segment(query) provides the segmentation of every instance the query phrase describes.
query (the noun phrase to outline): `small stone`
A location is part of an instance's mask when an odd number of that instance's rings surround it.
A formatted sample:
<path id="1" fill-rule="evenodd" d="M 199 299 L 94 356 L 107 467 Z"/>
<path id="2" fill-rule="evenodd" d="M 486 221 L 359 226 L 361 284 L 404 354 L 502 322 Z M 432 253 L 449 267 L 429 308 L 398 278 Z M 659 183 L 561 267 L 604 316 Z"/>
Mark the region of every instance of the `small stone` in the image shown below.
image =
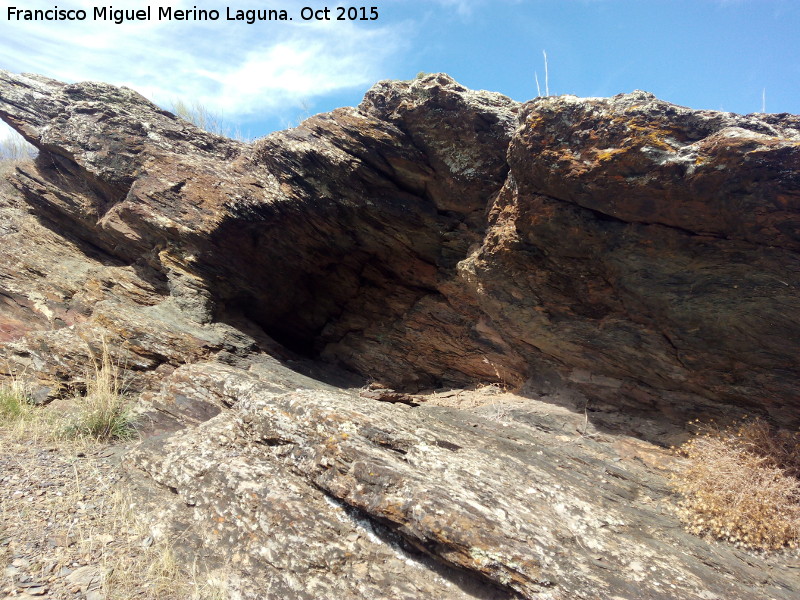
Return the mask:
<path id="1" fill-rule="evenodd" d="M 94 540 L 102 545 L 107 545 L 111 543 L 115 540 L 114 536 L 107 534 L 103 534 L 94 537 Z"/>
<path id="2" fill-rule="evenodd" d="M 99 585 L 102 577 L 102 571 L 99 567 L 93 566 L 84 566 L 77 569 L 66 577 L 66 581 L 78 587 L 79 591 L 85 591 L 89 589 L 94 585 Z"/>
<path id="3" fill-rule="evenodd" d="M 41 596 L 47 593 L 48 589 L 46 586 L 35 586 L 27 588 L 26 592 L 32 596 Z"/>
<path id="4" fill-rule="evenodd" d="M 19 573 L 19 569 L 13 566 L 7 566 L 4 570 L 3 572 L 5 577 L 9 578 L 13 578 L 15 575 Z"/>
<path id="5" fill-rule="evenodd" d="M 47 540 L 48 545 L 52 547 L 71 547 L 76 543 L 74 538 L 70 536 L 65 533 L 61 533 L 53 536 L 50 536 Z"/>

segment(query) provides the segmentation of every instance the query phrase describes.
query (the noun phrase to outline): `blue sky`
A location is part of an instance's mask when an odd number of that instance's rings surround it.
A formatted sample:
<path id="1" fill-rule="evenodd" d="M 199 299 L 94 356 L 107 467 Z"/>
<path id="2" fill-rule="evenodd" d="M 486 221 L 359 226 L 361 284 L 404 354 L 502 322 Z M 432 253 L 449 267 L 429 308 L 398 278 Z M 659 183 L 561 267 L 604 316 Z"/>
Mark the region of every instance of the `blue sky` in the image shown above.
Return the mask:
<path id="1" fill-rule="evenodd" d="M 142 8 L 148 2 L 48 1 L 0 0 L 0 68 L 16 72 L 36 72 L 67 81 L 96 80 L 130 86 L 164 107 L 177 99 L 200 102 L 246 136 L 257 136 L 295 124 L 307 115 L 357 103 L 372 83 L 382 79 L 410 79 L 420 72 L 447 72 L 468 87 L 499 91 L 521 101 L 537 96 L 536 74 L 545 93 L 543 49 L 548 55 L 550 93 L 602 97 L 644 88 L 669 101 L 692 107 L 748 113 L 761 111 L 764 98 L 767 112 L 800 112 L 800 0 L 370 0 L 362 5 L 378 9 L 379 19 L 366 22 L 304 22 L 299 15 L 303 6 L 324 7 L 363 6 L 357 2 L 212 0 L 182 1 L 150 5 L 220 10 L 221 19 L 213 22 L 161 21 L 115 24 L 91 19 L 93 7 Z M 7 8 L 54 8 L 85 8 L 90 14 L 85 22 L 9 22 Z M 226 22 L 226 8 L 283 8 L 295 19 L 290 22 Z"/>

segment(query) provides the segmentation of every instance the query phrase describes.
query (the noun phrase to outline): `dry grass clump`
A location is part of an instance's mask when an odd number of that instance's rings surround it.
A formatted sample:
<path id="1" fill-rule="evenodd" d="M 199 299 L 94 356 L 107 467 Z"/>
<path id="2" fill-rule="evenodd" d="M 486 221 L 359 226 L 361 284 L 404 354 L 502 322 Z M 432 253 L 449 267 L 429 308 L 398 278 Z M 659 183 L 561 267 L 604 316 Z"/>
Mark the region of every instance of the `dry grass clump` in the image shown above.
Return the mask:
<path id="1" fill-rule="evenodd" d="M 24 418 L 31 411 L 31 406 L 25 389 L 17 380 L 13 379 L 8 382 L 0 385 L 0 419 L 7 423 L 13 422 Z"/>
<path id="2" fill-rule="evenodd" d="M 225 135 L 225 129 L 221 117 L 214 113 L 199 101 L 187 102 L 180 99 L 173 101 L 172 110 L 176 115 L 185 120 L 208 132 L 220 135 Z"/>
<path id="3" fill-rule="evenodd" d="M 50 414 L 45 414 L 31 401 L 29 388 L 23 378 L 12 375 L 7 380 L 0 382 L 0 429 L 5 431 L 14 438 L 22 438 L 34 440 L 45 439 L 53 436 L 55 420 Z"/>
<path id="4" fill-rule="evenodd" d="M 85 382 L 86 396 L 73 398 L 67 410 L 62 412 L 50 410 L 43 406 L 37 406 L 31 402 L 29 390 L 22 376 L 12 376 L 5 382 L 0 382 L 0 427 L 16 438 L 34 440 L 83 440 L 87 442 L 107 442 L 117 440 L 126 441 L 136 436 L 135 420 L 132 412 L 133 402 L 124 392 L 121 368 L 113 361 L 107 343 L 103 341 L 100 356 L 92 355 L 92 370 L 87 376 Z"/>
<path id="5" fill-rule="evenodd" d="M 682 494 L 679 512 L 689 531 L 695 534 L 709 534 L 748 549 L 771 550 L 800 547 L 800 433 L 774 428 L 761 419 L 756 419 L 726 428 L 703 426 L 695 437 L 677 449 L 687 460 L 673 479 L 676 490 Z"/>
<path id="6" fill-rule="evenodd" d="M 121 368 L 112 359 L 107 343 L 103 340 L 100 358 L 93 356 L 93 375 L 87 378 L 86 387 L 86 395 L 83 399 L 78 413 L 66 430 L 67 435 L 92 438 L 101 441 L 132 439 L 135 434 L 135 425 L 131 412 L 131 403 L 123 391 Z"/>

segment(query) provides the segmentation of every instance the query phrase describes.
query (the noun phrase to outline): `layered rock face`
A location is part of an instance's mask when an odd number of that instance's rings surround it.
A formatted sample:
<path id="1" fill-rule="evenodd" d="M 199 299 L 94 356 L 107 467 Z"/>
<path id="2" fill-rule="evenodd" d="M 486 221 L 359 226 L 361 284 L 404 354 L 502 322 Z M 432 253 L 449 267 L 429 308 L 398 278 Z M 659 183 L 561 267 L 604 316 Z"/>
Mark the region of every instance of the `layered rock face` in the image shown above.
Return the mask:
<path id="1" fill-rule="evenodd" d="M 497 94 L 468 91 L 445 76 L 376 85 L 359 107 L 313 117 L 299 127 L 246 145 L 201 132 L 129 91 L 98 84 L 65 85 L 41 78 L 5 76 L 1 114 L 42 150 L 36 164 L 18 168 L 16 183 L 34 210 L 66 233 L 99 249 L 160 287 L 182 313 L 198 323 L 246 321 L 290 350 L 336 363 L 390 385 L 412 389 L 492 380 L 541 392 L 571 388 L 596 401 L 594 408 L 688 406 L 708 400 L 766 411 L 779 421 L 797 423 L 798 324 L 797 275 L 800 127 L 797 116 L 741 116 L 676 107 L 639 92 L 610 99 L 541 98 L 522 106 Z"/>
<path id="2" fill-rule="evenodd" d="M 130 387 L 147 401 L 153 438 L 131 455 L 131 475 L 166 528 L 186 537 L 188 553 L 215 565 L 219 545 L 235 549 L 225 570 L 240 597 L 355 598 L 465 597 L 588 598 L 792 598 L 799 588 L 793 570 L 762 577 L 758 571 L 782 565 L 687 537 L 667 508 L 671 497 L 661 467 L 647 457 L 655 448 L 611 430 L 666 444 L 679 438 L 689 418 L 755 412 L 787 427 L 800 424 L 797 376 L 800 369 L 800 118 L 790 115 L 737 115 L 676 107 L 641 91 L 608 99 L 540 98 L 522 105 L 495 93 L 469 91 L 445 75 L 375 85 L 359 106 L 312 117 L 296 128 L 245 144 L 203 132 L 124 88 L 92 83 L 68 85 L 38 76 L 0 73 L 0 115 L 40 150 L 35 162 L 18 164 L 0 192 L 0 354 L 7 369 L 35 378 L 40 401 L 80 389 L 83 369 L 105 339 L 129 371 Z M 408 393 L 494 381 L 528 399 L 500 420 L 475 411 L 388 404 L 351 391 L 368 380 Z"/>

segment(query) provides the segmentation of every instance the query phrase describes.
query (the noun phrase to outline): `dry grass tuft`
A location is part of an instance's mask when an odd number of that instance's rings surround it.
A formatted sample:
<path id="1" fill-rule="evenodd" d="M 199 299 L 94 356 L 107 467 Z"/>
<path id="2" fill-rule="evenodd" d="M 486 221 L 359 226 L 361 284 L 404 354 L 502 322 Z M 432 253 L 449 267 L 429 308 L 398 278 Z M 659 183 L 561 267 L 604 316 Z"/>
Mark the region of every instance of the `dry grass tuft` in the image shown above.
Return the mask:
<path id="1" fill-rule="evenodd" d="M 6 433 L 16 439 L 25 439 L 33 441 L 42 441 L 54 438 L 60 425 L 58 417 L 51 413 L 44 412 L 31 401 L 29 388 L 23 377 L 12 376 L 0 384 L 0 425 Z"/>
<path id="2" fill-rule="evenodd" d="M 687 459 L 682 468 L 673 478 L 674 487 L 682 496 L 679 512 L 689 531 L 695 534 L 709 534 L 744 548 L 759 550 L 774 550 L 800 547 L 800 433 L 774 428 L 761 419 L 756 419 L 726 428 L 702 426 L 696 436 L 677 450 Z"/>
<path id="3" fill-rule="evenodd" d="M 135 425 L 131 411 L 131 401 L 124 393 L 120 366 L 112 358 L 107 343 L 103 340 L 99 358 L 93 354 L 93 372 L 86 380 L 86 395 L 81 404 L 80 411 L 64 431 L 69 436 L 86 437 L 102 441 L 130 439 L 135 436 Z"/>
<path id="4" fill-rule="evenodd" d="M 28 398 L 27 391 L 22 383 L 16 379 L 12 379 L 8 382 L 0 385 L 0 418 L 7 423 L 12 423 L 24 418 L 30 413 L 32 408 Z"/>
<path id="5" fill-rule="evenodd" d="M 204 105 L 198 101 L 188 102 L 177 98 L 173 103 L 171 111 L 184 120 L 189 122 L 206 131 L 212 133 L 219 135 L 225 135 L 225 129 L 222 118 L 213 112 Z"/>

